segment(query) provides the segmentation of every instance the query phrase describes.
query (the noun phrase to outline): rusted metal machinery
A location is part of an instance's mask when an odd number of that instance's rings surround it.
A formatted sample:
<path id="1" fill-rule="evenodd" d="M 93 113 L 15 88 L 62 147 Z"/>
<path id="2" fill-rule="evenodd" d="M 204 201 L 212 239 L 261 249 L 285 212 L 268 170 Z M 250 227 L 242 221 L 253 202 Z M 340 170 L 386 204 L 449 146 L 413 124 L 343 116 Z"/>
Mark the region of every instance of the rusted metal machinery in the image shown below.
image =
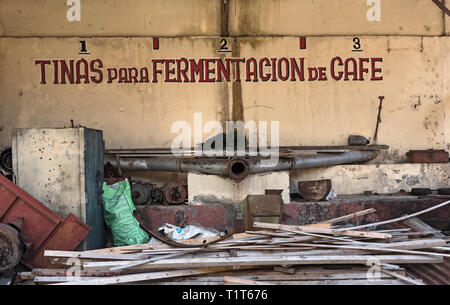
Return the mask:
<path id="1" fill-rule="evenodd" d="M 173 182 L 169 182 L 164 185 L 162 189 L 163 190 L 164 198 L 164 202 L 170 204 L 179 204 L 184 203 L 187 197 L 187 193 L 186 188 L 182 185 L 178 183 Z"/>
<path id="2" fill-rule="evenodd" d="M 364 137 L 360 135 L 350 135 L 348 138 L 348 145 L 350 146 L 354 146 L 367 145 L 371 142 L 369 140 Z"/>
<path id="3" fill-rule="evenodd" d="M 280 224 L 282 219 L 283 214 L 283 210 L 284 204 L 281 195 L 248 195 L 241 203 L 241 212 L 242 210 L 244 229 L 247 230 L 254 230 L 253 223 L 255 221 Z"/>
<path id="4" fill-rule="evenodd" d="M 72 214 L 63 219 L 54 213 L 43 204 L 19 187 L 0 174 L 0 221 L 3 229 L 1 235 L 0 239 L 8 241 L 7 244 L 18 245 L 17 239 L 14 237 L 20 229 L 20 235 L 26 245 L 26 251 L 20 251 L 23 255 L 22 262 L 27 266 L 31 268 L 36 267 L 46 267 L 49 262 L 43 255 L 44 251 L 48 249 L 69 250 L 74 250 L 86 236 L 91 228 L 88 225 Z M 19 250 L 13 246 L 6 246 L 7 249 L 12 249 L 15 253 Z M 14 254 L 14 259 L 9 259 L 13 264 L 18 254 Z M 8 266 L 12 265 L 8 262 Z"/>
<path id="5" fill-rule="evenodd" d="M 0 150 L 0 174 L 2 174 L 7 177 L 11 179 L 13 171 L 12 158 L 12 151 L 10 147 L 5 147 L 4 149 Z"/>
<path id="6" fill-rule="evenodd" d="M 145 204 L 150 205 L 157 204 L 174 205 L 181 204 L 185 202 L 187 198 L 187 190 L 185 186 L 181 184 L 173 182 L 168 182 L 160 188 L 153 184 L 147 184 L 133 183 L 131 186 L 131 194 L 133 201 L 136 205 L 143 205 Z"/>
<path id="7" fill-rule="evenodd" d="M 310 201 L 320 201 L 325 199 L 330 193 L 332 184 L 330 179 L 323 179 L 325 180 L 305 181 L 300 181 L 298 184 L 299 193 L 305 200 Z"/>
<path id="8" fill-rule="evenodd" d="M 200 157 L 194 158 L 181 158 L 169 156 L 157 157 L 120 157 L 120 167 L 125 170 L 147 170 L 177 172 L 193 172 L 225 176 L 237 181 L 241 181 L 250 174 L 255 174 L 269 172 L 321 167 L 367 161 L 376 157 L 378 152 L 369 150 L 362 151 L 354 150 L 341 153 L 321 153 L 313 156 L 293 157 L 280 157 L 277 162 L 269 163 L 267 159 L 257 157 L 253 158 L 231 158 L 233 159 Z M 104 162 L 116 167 L 119 165 L 116 158 L 105 154 Z"/>
<path id="9" fill-rule="evenodd" d="M 378 133 L 379 123 L 381 123 L 381 117 L 382 103 L 385 97 L 383 96 L 379 96 L 379 103 L 377 119 L 375 131 L 373 139 L 375 143 L 377 140 Z"/>
<path id="10" fill-rule="evenodd" d="M 5 224 L 0 223 L 0 273 L 10 270 L 19 264 L 21 260 L 26 247 L 20 234 L 21 229 L 24 219 L 22 218 L 17 218 L 15 221 Z"/>

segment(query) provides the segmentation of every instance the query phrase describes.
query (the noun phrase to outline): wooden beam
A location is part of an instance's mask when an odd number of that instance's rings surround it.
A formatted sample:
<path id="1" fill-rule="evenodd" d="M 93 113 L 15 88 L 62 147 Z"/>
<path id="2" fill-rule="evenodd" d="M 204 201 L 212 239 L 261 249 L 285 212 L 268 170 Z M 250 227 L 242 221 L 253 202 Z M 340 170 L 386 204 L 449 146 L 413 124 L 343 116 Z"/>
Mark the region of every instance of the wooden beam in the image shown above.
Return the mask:
<path id="1" fill-rule="evenodd" d="M 273 269 L 274 271 L 279 272 L 290 274 L 295 274 L 295 268 L 287 268 L 279 266 L 275 266 Z"/>
<path id="2" fill-rule="evenodd" d="M 282 256 L 276 257 L 268 256 L 246 257 L 205 258 L 173 259 L 156 261 L 151 263 L 146 264 L 136 267 L 148 270 L 163 269 L 207 268 L 212 267 L 239 266 L 246 266 L 250 265 L 257 266 L 290 265 L 333 264 L 365 264 L 370 260 L 378 260 L 382 263 L 404 264 L 409 263 L 443 263 L 443 258 L 439 256 L 433 257 L 425 255 L 342 255 L 304 256 L 301 255 L 297 256 Z M 83 268 L 94 267 L 93 263 L 85 263 Z"/>
<path id="3" fill-rule="evenodd" d="M 379 226 L 382 225 L 401 221 L 409 219 L 423 214 L 429 212 L 447 205 L 450 203 L 450 200 L 449 200 L 439 204 L 421 211 L 408 215 L 384 221 L 382 221 L 374 223 L 362 225 L 344 229 L 337 229 L 338 231 L 343 230 L 354 230 L 363 228 Z"/>
<path id="4" fill-rule="evenodd" d="M 262 284 L 267 285 L 271 284 L 274 285 L 309 285 L 307 286 L 316 285 L 372 285 L 405 285 L 404 281 L 393 279 L 366 280 L 359 279 L 361 280 L 330 280 L 308 281 L 291 281 L 287 282 L 283 281 L 275 281 L 265 282 Z M 204 281 L 206 282 L 194 281 L 179 281 L 175 282 L 160 281 L 151 284 L 154 285 L 215 285 L 221 284 L 224 282 L 212 282 Z"/>
<path id="5" fill-rule="evenodd" d="M 379 239 L 388 239 L 392 237 L 392 235 L 387 233 L 368 232 L 364 231 L 344 230 L 341 231 L 337 229 L 317 228 L 301 226 L 289 225 L 277 224 L 257 222 L 254 222 L 253 226 L 259 228 L 269 229 L 284 230 L 288 230 L 301 231 L 309 233 L 314 233 L 335 235 L 339 235 L 355 237 L 363 237 Z"/>
<path id="6" fill-rule="evenodd" d="M 346 270 L 339 270 L 339 273 L 333 272 L 331 269 L 330 271 L 316 272 L 296 274 L 293 275 L 289 274 L 274 274 L 273 272 L 262 275 L 242 275 L 238 272 L 227 272 L 234 277 L 242 279 L 265 282 L 266 281 L 280 281 L 287 282 L 296 281 L 319 280 L 349 280 L 358 279 L 367 280 L 367 271 L 359 271 L 355 272 Z M 180 281 L 219 282 L 223 282 L 223 276 L 205 276 L 199 275 L 201 276 L 183 278 L 178 280 Z M 393 276 L 385 274 L 380 274 L 380 279 L 392 279 Z"/>
<path id="7" fill-rule="evenodd" d="M 144 259 L 148 257 L 148 255 L 142 254 L 126 254 L 104 253 L 85 252 L 69 251 L 44 250 L 44 257 L 61 258 L 78 258 L 83 259 L 106 260 L 140 260 Z"/>
<path id="8" fill-rule="evenodd" d="M 384 273 L 392 276 L 399 279 L 412 284 L 417 285 L 423 285 L 425 284 L 421 281 L 415 280 L 411 278 L 400 274 L 396 272 L 386 270 L 381 268 L 380 271 Z"/>
<path id="9" fill-rule="evenodd" d="M 234 268 L 201 268 L 203 269 L 187 270 L 165 271 L 158 272 L 154 272 L 116 276 L 98 279 L 94 279 L 77 281 L 73 281 L 55 284 L 56 285 L 103 285 L 112 284 L 127 283 L 143 281 L 152 280 L 173 278 L 185 276 L 190 276 L 231 270 Z"/>
<path id="10" fill-rule="evenodd" d="M 251 285 L 274 285 L 266 282 L 261 282 L 252 280 L 244 279 L 236 277 L 228 276 L 224 276 L 223 278 L 223 282 L 226 284 L 232 284 Z"/>
<path id="11" fill-rule="evenodd" d="M 360 246 L 356 246 L 350 245 L 352 246 L 342 245 L 320 244 L 314 244 L 315 247 L 322 248 L 330 248 L 343 249 L 362 250 L 371 251 L 401 253 L 406 254 L 423 255 L 427 255 L 441 257 L 450 257 L 450 254 L 447 254 L 431 252 L 420 251 L 410 250 L 397 249 L 392 247 L 380 247 Z M 301 244 L 297 243 L 294 245 L 302 245 L 306 246 L 308 244 Z"/>
<path id="12" fill-rule="evenodd" d="M 353 219 L 353 218 L 369 214 L 377 211 L 375 210 L 377 209 L 371 208 L 368 209 L 360 211 L 350 214 L 336 218 L 332 219 L 322 222 L 323 223 L 332 224 L 340 222 L 346 220 Z M 322 223 L 317 223 L 320 224 Z"/>

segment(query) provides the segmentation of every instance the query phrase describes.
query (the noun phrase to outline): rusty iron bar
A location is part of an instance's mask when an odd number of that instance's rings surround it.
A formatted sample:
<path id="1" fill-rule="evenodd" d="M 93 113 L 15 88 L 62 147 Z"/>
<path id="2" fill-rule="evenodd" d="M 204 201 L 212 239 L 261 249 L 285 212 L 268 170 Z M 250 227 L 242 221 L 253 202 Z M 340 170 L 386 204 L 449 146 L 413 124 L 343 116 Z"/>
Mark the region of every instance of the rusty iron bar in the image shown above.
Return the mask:
<path id="1" fill-rule="evenodd" d="M 450 16 L 450 11 L 445 5 L 445 3 L 438 0 L 432 0 L 432 2 L 434 2 L 446 15 Z"/>
<path id="2" fill-rule="evenodd" d="M 378 109 L 378 113 L 376 127 L 374 137 L 374 143 L 377 139 L 377 137 L 378 131 L 379 123 L 381 123 L 381 117 L 382 103 L 384 99 L 384 96 L 379 96 L 379 100 L 380 100 Z"/>

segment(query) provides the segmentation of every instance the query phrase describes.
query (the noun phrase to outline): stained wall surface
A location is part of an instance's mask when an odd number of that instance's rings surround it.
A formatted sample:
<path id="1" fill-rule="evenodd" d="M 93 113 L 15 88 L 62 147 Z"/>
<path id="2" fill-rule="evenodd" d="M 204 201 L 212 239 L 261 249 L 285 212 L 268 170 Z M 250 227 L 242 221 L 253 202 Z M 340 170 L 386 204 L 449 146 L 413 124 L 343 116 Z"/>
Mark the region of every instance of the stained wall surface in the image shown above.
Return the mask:
<path id="1" fill-rule="evenodd" d="M 69 6 L 63 1 L 0 0 L 0 147 L 10 145 L 13 128 L 69 126 L 72 118 L 76 124 L 103 130 L 107 148 L 169 147 L 180 131 L 173 132 L 173 123 L 186 120 L 194 129 L 194 113 L 202 113 L 202 123 L 215 119 L 223 125 L 228 120 L 279 122 L 279 145 L 345 145 L 349 134 L 358 134 L 373 140 L 380 95 L 384 97 L 377 143 L 390 145 L 374 162 L 386 164 L 406 162 L 405 152 L 412 149 L 450 149 L 449 117 L 450 105 L 449 81 L 450 63 L 449 17 L 430 0 L 359 1 L 355 0 L 304 1 L 284 0 L 240 0 L 222 1 L 190 0 L 72 1 Z M 236 81 L 236 68 L 231 68 L 231 80 L 201 82 L 198 75 L 195 81 L 164 82 L 165 63 L 158 63 L 157 81 L 153 82 L 153 59 L 182 59 L 190 60 L 242 58 L 241 81 Z M 262 81 L 261 74 L 257 74 L 258 81 L 245 73 L 246 63 L 251 57 L 259 64 L 262 58 L 300 62 L 303 58 L 305 80 L 292 79 L 293 69 L 285 81 L 277 74 L 277 80 Z M 108 68 L 126 71 L 148 69 L 148 81 L 119 82 L 119 77 L 108 83 Z M 85 59 L 89 68 L 89 83 L 76 83 L 76 65 Z M 75 71 L 75 83 L 61 84 L 62 63 L 69 65 L 72 59 Z M 308 68 L 324 68 L 324 80 L 308 80 Z M 349 80 L 332 78 L 344 70 L 348 58 Z M 182 136 L 191 144 L 197 144 L 193 129 Z M 206 128 L 200 139 L 204 140 L 216 131 Z M 274 72 L 264 61 L 261 66 L 264 73 Z M 357 64 L 357 76 L 352 75 L 353 58 Z M 92 67 L 101 70 L 103 80 L 96 84 L 99 74 Z M 42 66 L 45 72 L 46 84 L 42 83 Z M 79 22 L 75 11 L 79 2 Z M 375 77 L 371 74 L 374 68 L 379 69 Z M 167 68 L 176 68 L 176 63 Z"/>

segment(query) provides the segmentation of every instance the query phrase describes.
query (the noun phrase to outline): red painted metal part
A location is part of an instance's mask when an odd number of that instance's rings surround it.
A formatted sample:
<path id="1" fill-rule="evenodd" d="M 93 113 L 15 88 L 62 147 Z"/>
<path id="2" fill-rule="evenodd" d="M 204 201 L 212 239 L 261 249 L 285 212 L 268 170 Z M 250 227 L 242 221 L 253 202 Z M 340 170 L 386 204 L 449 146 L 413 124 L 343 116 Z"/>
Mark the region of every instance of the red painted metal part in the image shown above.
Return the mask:
<path id="1" fill-rule="evenodd" d="M 424 198 L 416 198 L 412 195 L 410 199 L 377 199 L 375 195 L 364 200 L 360 198 L 367 196 L 360 196 L 353 199 L 343 200 L 334 200 L 323 202 L 308 202 L 284 204 L 283 215 L 281 223 L 293 225 L 309 224 L 327 220 L 354 213 L 369 208 L 375 208 L 378 212 L 358 217 L 358 224 L 365 224 L 394 218 L 426 209 L 447 200 L 450 196 L 441 196 L 437 198 L 430 196 L 424 196 Z M 170 206 L 155 206 L 137 207 L 143 221 L 154 230 L 166 222 L 176 225 L 187 219 L 186 224 L 200 225 L 206 228 L 214 228 L 220 231 L 229 230 L 227 231 L 241 232 L 245 230 L 242 220 L 236 220 L 237 212 L 233 205 L 216 205 L 200 206 L 192 205 Z M 448 220 L 449 216 L 450 206 L 446 206 L 420 216 L 422 220 L 437 229 L 445 231 L 450 231 Z M 348 221 L 357 224 L 354 219 Z"/>
<path id="2" fill-rule="evenodd" d="M 78 245 L 86 236 L 91 228 L 88 225 L 82 222 L 75 216 L 71 214 L 64 220 L 22 189 L 0 174 L 0 223 L 6 223 L 11 222 L 21 217 L 25 219 L 21 229 L 21 235 L 28 248 L 22 260 L 24 264 L 31 268 L 38 267 L 46 267 L 47 263 L 43 257 L 43 250 L 74 250 Z"/>
<path id="3" fill-rule="evenodd" d="M 44 250 L 52 250 L 71 251 L 75 249 L 81 242 L 88 233 L 91 228 L 73 214 L 69 214 L 69 216 L 53 230 L 51 234 L 41 245 L 34 256 L 27 263 L 27 265 L 36 266 L 47 266 L 50 262 L 44 256 Z"/>
<path id="4" fill-rule="evenodd" d="M 433 206 L 448 200 L 449 196 L 442 196 L 439 198 L 424 196 L 426 198 L 395 199 L 394 195 L 392 199 L 377 199 L 373 195 L 370 199 L 364 200 L 359 197 L 349 201 L 334 200 L 323 202 L 302 202 L 301 204 L 293 203 L 284 205 L 284 215 L 281 223 L 293 225 L 304 224 L 310 224 L 331 219 L 350 214 L 366 209 L 373 208 L 377 209 L 376 213 L 372 213 L 358 218 L 360 224 L 371 223 L 395 218 L 407 214 L 411 214 Z M 450 227 L 448 222 L 450 207 L 446 206 L 422 215 L 419 218 L 435 228 L 444 231 L 450 231 Z"/>
<path id="5" fill-rule="evenodd" d="M 449 153 L 443 150 L 411 150 L 406 153 L 406 154 L 410 163 L 448 163 L 449 161 Z"/>
<path id="6" fill-rule="evenodd" d="M 179 183 L 169 182 L 162 187 L 162 190 L 164 195 L 164 199 L 165 203 L 169 204 L 173 204 L 175 205 L 184 203 L 187 197 L 187 192 L 185 187 Z"/>
<path id="7" fill-rule="evenodd" d="M 198 225 L 207 228 L 214 228 L 220 231 L 225 231 L 232 232 L 235 227 L 236 212 L 233 206 L 228 206 L 217 204 L 200 206 L 193 205 L 171 206 L 136 206 L 137 210 L 143 222 L 152 230 L 156 230 L 165 223 L 168 223 L 176 225 L 182 222 L 186 219 L 186 224 Z"/>

